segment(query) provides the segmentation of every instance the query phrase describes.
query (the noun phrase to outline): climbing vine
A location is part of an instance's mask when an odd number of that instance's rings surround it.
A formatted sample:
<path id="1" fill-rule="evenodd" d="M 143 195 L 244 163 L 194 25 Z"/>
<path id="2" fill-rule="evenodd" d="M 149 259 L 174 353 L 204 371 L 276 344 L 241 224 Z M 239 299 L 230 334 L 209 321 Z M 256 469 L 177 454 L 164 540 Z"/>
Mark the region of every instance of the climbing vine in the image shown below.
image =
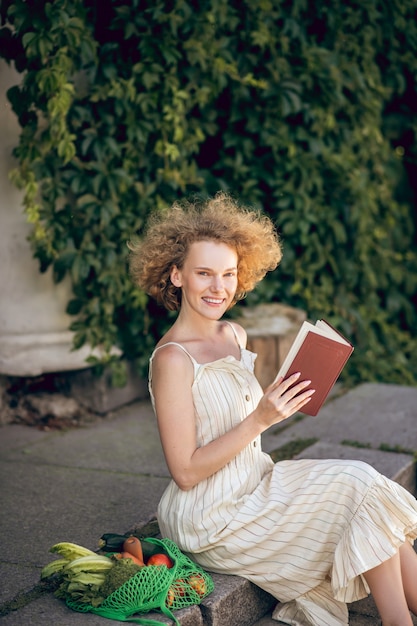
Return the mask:
<path id="1" fill-rule="evenodd" d="M 352 380 L 380 380 L 413 384 L 417 382 L 416 303 L 416 228 L 414 215 L 415 191 L 410 173 L 415 170 L 417 117 L 411 103 L 416 94 L 417 58 L 417 25 L 414 1 L 374 3 L 315 2 L 314 13 L 305 0 L 206 1 L 82 0 L 5 0 L 1 6 L 0 54 L 22 72 L 22 82 L 7 93 L 22 129 L 15 153 L 19 163 L 11 178 L 23 191 L 26 214 L 32 227 L 31 242 L 42 272 L 52 265 L 55 281 L 70 276 L 73 294 L 66 311 L 73 316 L 74 346 L 102 346 L 108 363 L 113 345 L 144 367 L 154 342 L 170 320 L 128 279 L 126 242 L 146 224 L 147 217 L 182 196 L 210 196 L 221 188 L 268 213 L 275 220 L 284 244 L 284 263 L 246 300 L 248 305 L 263 301 L 281 301 L 305 309 L 310 317 L 326 317 L 350 337 L 357 349 L 345 373 Z M 123 375 L 119 361 L 112 359 L 116 377 Z"/>

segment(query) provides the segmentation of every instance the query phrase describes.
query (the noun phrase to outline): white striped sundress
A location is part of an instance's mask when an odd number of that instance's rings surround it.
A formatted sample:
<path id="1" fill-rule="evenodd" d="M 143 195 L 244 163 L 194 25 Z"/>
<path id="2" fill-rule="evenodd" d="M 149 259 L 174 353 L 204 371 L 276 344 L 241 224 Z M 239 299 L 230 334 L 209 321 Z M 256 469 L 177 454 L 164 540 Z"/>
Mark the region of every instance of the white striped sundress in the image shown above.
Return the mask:
<path id="1" fill-rule="evenodd" d="M 417 535 L 417 503 L 410 493 L 363 462 L 340 460 L 292 460 L 275 463 L 261 449 L 261 440 L 259 436 L 222 469 L 188 491 L 182 491 L 172 480 L 163 495 L 158 508 L 158 520 L 162 535 L 168 537 L 209 571 L 239 575 L 246 578 L 271 594 L 280 602 L 274 613 L 275 619 L 293 626 L 346 626 L 348 622 L 347 604 L 366 596 L 370 592 L 362 574 L 394 555 L 403 541 L 413 542 Z M 256 407 L 263 391 L 253 373 L 254 354 L 241 347 L 240 362 L 231 356 L 200 365 L 181 344 L 174 344 L 187 353 L 194 366 L 194 382 L 192 388 L 196 419 L 197 445 L 203 446 L 231 429 Z M 151 356 L 149 385 L 152 400 L 152 359 L 159 346 Z"/>

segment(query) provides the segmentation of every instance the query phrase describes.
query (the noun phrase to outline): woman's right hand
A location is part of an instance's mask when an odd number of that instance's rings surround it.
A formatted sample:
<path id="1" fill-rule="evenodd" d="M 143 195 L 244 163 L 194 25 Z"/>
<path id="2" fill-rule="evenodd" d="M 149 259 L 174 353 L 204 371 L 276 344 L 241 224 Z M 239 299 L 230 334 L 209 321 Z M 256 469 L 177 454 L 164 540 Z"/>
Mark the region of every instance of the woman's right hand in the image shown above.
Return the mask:
<path id="1" fill-rule="evenodd" d="M 300 410 L 306 405 L 315 391 L 314 389 L 306 389 L 311 383 L 310 379 L 296 383 L 301 374 L 298 372 L 285 379 L 281 377 L 279 378 L 267 388 L 255 411 L 258 422 L 265 427 L 265 429 L 286 419 Z"/>
<path id="2" fill-rule="evenodd" d="M 155 399 L 155 406 L 161 440 L 168 467 L 172 477 L 181 490 L 187 491 L 222 468 L 270 426 L 287 418 L 301 408 L 312 394 L 312 390 L 302 392 L 308 385 L 309 381 L 299 383 L 292 389 L 288 388 L 298 380 L 299 375 L 290 377 L 286 380 L 278 380 L 267 388 L 256 409 L 232 428 L 219 437 L 202 446 L 198 445 L 196 434 L 196 419 L 192 388 L 194 372 L 192 364 L 188 356 L 174 345 L 169 345 L 155 354 L 152 370 L 152 388 Z M 296 394 L 303 392 L 296 398 Z"/>

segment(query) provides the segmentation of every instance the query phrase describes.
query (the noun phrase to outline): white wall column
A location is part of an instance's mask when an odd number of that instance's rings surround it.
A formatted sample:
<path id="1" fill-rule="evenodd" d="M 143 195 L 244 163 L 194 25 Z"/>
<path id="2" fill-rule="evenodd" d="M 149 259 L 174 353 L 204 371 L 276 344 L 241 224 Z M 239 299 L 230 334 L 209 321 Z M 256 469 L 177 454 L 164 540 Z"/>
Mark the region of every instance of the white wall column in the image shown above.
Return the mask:
<path id="1" fill-rule="evenodd" d="M 67 280 L 57 285 L 53 282 L 51 271 L 41 274 L 39 270 L 38 261 L 34 259 L 27 237 L 30 231 L 22 206 L 22 193 L 14 187 L 8 178 L 8 173 L 16 164 L 11 154 L 18 141 L 20 127 L 6 96 L 7 89 L 21 82 L 21 76 L 0 58 L 0 374 L 11 376 L 35 376 L 47 372 L 58 372 L 77 369 L 86 367 L 85 359 L 91 350 L 87 347 L 72 352 L 72 334 L 68 329 L 72 319 L 65 312 L 67 303 L 70 298 L 70 286 Z"/>

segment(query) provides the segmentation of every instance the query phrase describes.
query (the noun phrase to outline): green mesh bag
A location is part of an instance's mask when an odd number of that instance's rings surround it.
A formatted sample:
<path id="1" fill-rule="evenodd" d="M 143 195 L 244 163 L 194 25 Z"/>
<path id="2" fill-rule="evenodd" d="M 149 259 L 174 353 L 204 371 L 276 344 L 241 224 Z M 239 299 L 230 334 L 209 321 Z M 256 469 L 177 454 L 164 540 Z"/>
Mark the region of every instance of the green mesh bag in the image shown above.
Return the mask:
<path id="1" fill-rule="evenodd" d="M 214 590 L 214 585 L 211 576 L 179 550 L 175 543 L 168 539 L 147 538 L 146 541 L 154 543 L 170 556 L 174 564 L 172 568 L 150 565 L 143 568 L 105 599 L 103 603 L 97 607 L 67 599 L 66 603 L 69 608 L 81 612 L 91 612 L 106 618 L 122 621 L 134 622 L 146 626 L 159 626 L 161 622 L 134 615 L 147 613 L 153 611 L 160 611 L 173 620 L 176 625 L 181 626 L 171 611 L 197 604 Z"/>

